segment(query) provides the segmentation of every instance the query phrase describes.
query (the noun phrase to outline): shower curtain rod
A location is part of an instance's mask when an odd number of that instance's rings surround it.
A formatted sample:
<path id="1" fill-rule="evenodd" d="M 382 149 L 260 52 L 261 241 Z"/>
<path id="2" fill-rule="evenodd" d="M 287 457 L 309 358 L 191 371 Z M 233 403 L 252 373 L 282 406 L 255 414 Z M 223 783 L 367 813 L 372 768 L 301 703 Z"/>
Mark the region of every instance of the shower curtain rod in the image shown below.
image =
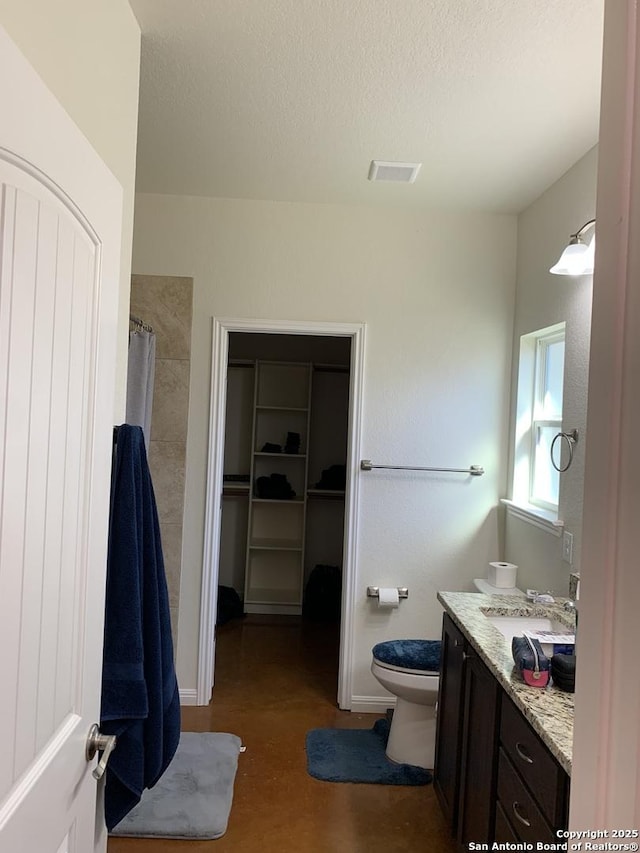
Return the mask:
<path id="1" fill-rule="evenodd" d="M 139 318 L 131 314 L 130 315 L 129 320 L 135 325 L 141 329 L 150 333 L 153 333 L 153 328 L 148 324 L 143 321 Z"/>

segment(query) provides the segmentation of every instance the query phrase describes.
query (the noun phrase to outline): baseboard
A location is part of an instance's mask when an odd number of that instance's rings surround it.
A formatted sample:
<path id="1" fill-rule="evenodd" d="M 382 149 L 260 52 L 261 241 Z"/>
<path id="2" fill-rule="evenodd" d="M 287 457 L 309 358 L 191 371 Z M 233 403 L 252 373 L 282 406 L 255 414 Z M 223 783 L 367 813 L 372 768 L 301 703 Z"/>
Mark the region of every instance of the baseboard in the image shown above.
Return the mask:
<path id="1" fill-rule="evenodd" d="M 395 707 L 396 697 L 394 696 L 383 697 L 377 696 L 357 696 L 355 695 L 351 697 L 351 712 L 362 713 L 385 713 L 387 709 Z"/>
<path id="2" fill-rule="evenodd" d="M 179 689 L 180 705 L 183 706 L 193 706 L 197 705 L 197 689 Z"/>

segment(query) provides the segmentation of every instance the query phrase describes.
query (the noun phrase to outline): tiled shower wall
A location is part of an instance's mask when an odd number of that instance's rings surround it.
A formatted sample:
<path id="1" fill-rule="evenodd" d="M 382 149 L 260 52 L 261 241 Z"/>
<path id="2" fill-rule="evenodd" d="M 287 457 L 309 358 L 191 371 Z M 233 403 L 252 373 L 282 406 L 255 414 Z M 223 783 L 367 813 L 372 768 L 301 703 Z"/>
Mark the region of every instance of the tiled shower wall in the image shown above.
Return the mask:
<path id="1" fill-rule="evenodd" d="M 135 275 L 132 279 L 130 306 L 131 313 L 153 327 L 156 337 L 155 381 L 150 441 L 148 456 L 158 509 L 175 647 L 177 642 L 178 614 L 180 587 L 189 389 L 193 278 Z"/>

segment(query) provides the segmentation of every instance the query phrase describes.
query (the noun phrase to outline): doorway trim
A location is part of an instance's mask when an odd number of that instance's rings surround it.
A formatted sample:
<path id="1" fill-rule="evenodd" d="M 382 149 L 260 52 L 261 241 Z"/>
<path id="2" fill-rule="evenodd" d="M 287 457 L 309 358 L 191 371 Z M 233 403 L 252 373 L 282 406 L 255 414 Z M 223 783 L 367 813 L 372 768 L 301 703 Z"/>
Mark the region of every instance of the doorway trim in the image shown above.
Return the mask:
<path id="1" fill-rule="evenodd" d="M 359 473 L 364 369 L 365 323 L 349 323 L 220 318 L 213 317 L 212 337 L 211 386 L 208 461 L 207 465 L 204 554 L 202 576 L 197 687 L 197 705 L 206 705 L 210 702 L 214 681 L 215 653 L 215 629 L 220 546 L 226 405 L 226 382 L 229 344 L 229 333 L 234 332 L 347 337 L 351 339 L 348 428 L 343 557 L 342 607 L 337 700 L 341 709 L 350 710 L 352 697 L 354 608 L 356 591 L 357 531 L 359 500 Z"/>

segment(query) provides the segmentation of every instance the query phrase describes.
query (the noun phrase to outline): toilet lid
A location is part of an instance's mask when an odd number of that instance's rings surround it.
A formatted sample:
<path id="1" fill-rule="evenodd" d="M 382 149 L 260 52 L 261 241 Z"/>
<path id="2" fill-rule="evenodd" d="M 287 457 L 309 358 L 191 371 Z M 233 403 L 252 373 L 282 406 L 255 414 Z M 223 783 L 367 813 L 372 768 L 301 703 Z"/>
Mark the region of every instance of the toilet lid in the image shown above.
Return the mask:
<path id="1" fill-rule="evenodd" d="M 373 657 L 378 663 L 391 669 L 406 670 L 428 674 L 438 673 L 440 668 L 441 640 L 406 639 L 404 640 L 391 640 L 376 644 L 372 650 Z"/>

